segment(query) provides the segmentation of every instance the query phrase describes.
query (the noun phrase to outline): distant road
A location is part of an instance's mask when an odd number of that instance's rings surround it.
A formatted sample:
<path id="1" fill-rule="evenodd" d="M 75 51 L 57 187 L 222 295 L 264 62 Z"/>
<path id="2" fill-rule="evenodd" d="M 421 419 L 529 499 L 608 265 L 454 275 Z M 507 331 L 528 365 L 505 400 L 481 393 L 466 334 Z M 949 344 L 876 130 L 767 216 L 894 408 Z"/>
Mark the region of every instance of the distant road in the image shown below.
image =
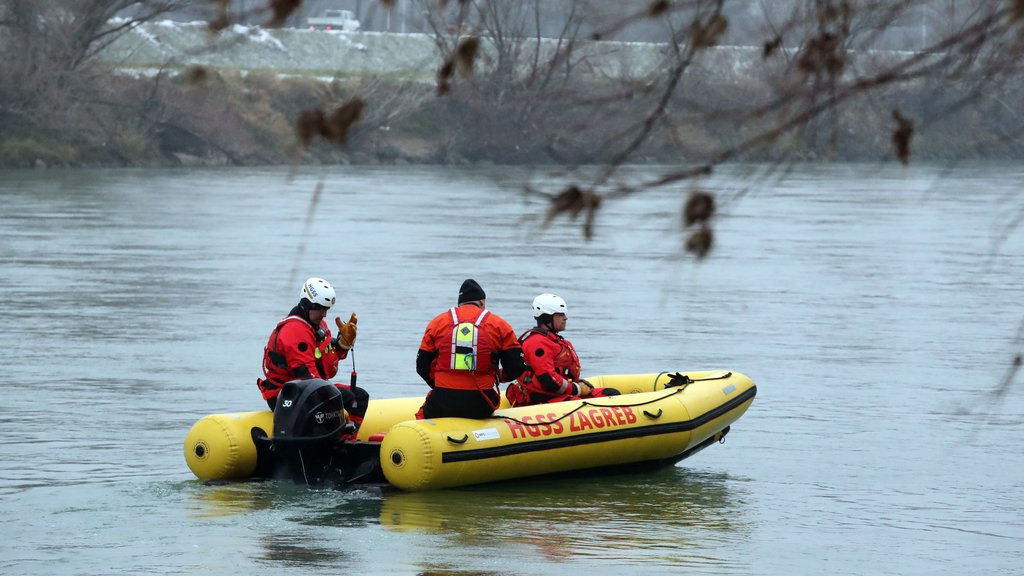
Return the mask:
<path id="1" fill-rule="evenodd" d="M 433 81 L 443 58 L 431 35 L 419 33 L 353 32 L 321 31 L 302 28 L 265 29 L 257 26 L 236 25 L 212 35 L 204 22 L 186 23 L 164 21 L 145 24 L 125 34 L 99 55 L 120 68 L 146 70 L 194 66 L 320 76 L 326 79 L 383 75 Z M 573 50 L 574 72 L 599 78 L 656 77 L 664 73 L 668 48 L 665 44 L 620 42 L 587 42 L 579 42 Z M 709 74 L 720 80 L 762 80 L 788 65 L 785 50 L 765 61 L 761 48 L 729 46 L 709 48 L 695 62 L 692 72 Z M 860 54 L 849 60 L 847 70 L 852 73 L 856 64 L 870 67 L 876 59 L 889 63 L 910 56 L 911 52 L 873 52 Z M 563 45 L 554 40 L 542 40 L 542 61 Z M 486 64 L 488 51 L 486 42 L 480 59 Z M 535 41 L 525 38 L 526 45 L 532 47 Z"/>
<path id="2" fill-rule="evenodd" d="M 332 77 L 383 75 L 433 80 L 443 59 L 431 35 L 375 32 L 346 33 L 295 28 L 267 29 L 256 26 L 233 26 L 216 35 L 211 34 L 203 22 L 186 23 L 163 21 L 145 24 L 124 35 L 101 54 L 100 58 L 124 68 L 150 69 L 199 65 L 208 67 L 249 70 L 265 70 Z M 575 71 L 600 77 L 642 76 L 659 72 L 665 46 L 651 43 L 587 42 L 579 44 L 574 52 L 582 61 Z M 741 72 L 758 59 L 760 48 L 723 48 L 709 52 L 707 65 L 732 73 Z M 560 45 L 555 40 L 544 40 L 541 49 L 549 55 Z"/>

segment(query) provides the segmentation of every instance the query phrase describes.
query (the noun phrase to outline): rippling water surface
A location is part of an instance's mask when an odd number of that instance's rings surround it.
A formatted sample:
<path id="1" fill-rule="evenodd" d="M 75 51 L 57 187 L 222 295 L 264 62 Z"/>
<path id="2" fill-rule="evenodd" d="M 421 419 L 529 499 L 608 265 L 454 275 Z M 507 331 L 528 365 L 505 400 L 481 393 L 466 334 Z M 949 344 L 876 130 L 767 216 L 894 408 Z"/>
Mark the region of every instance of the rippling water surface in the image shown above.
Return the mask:
<path id="1" fill-rule="evenodd" d="M 715 253 L 700 265 L 682 256 L 677 223 L 685 190 L 654 191 L 604 206 L 592 242 L 583 241 L 578 221 L 538 227 L 543 205 L 520 196 L 517 181 L 558 188 L 542 171 L 397 167 L 282 170 L 85 170 L 5 173 L 0 186 L 0 299 L 3 303 L 6 398 L 0 411 L 0 507 L 7 533 L 0 566 L 4 574 L 333 574 L 345 571 L 363 574 L 1019 574 L 1024 546 L 1024 396 L 1020 377 L 1002 388 L 1013 355 L 1020 353 L 1024 295 L 1024 231 L 1012 225 L 1024 209 L 1024 169 L 1001 165 L 912 168 L 818 165 L 798 168 L 783 179 L 756 167 L 732 167 L 701 183 L 719 198 Z M 725 368 L 745 372 L 758 383 L 758 397 L 721 447 L 716 445 L 677 466 L 647 474 L 534 480 L 424 493 L 367 494 L 314 491 L 270 482 L 207 486 L 194 479 L 182 459 L 182 441 L 189 427 L 204 414 L 262 409 L 255 382 L 267 333 L 296 301 L 297 284 L 308 275 L 325 276 L 339 288 L 339 313 L 361 315 L 356 363 L 361 383 L 379 398 L 423 394 L 414 369 L 415 350 L 428 319 L 453 303 L 462 279 L 474 276 L 488 292 L 488 306 L 522 331 L 532 323 L 528 304 L 538 292 L 556 291 L 570 303 L 569 330 L 589 374 Z M 322 177 L 324 190 L 310 213 L 312 194 Z"/>

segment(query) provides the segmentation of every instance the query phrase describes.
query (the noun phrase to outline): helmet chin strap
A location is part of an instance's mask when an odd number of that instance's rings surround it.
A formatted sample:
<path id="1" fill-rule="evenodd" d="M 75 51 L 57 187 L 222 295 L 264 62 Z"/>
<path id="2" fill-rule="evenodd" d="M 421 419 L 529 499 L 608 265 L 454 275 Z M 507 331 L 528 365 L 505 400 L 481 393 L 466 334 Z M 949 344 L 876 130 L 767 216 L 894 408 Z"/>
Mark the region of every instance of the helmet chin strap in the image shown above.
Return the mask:
<path id="1" fill-rule="evenodd" d="M 298 306 L 303 312 L 303 317 L 308 323 L 312 324 L 310 317 L 310 313 L 313 309 L 313 304 L 309 300 L 305 299 L 301 299 L 298 304 Z"/>
<path id="2" fill-rule="evenodd" d="M 540 324 L 546 328 L 552 333 L 557 334 L 558 332 L 554 327 L 554 315 L 548 314 L 544 314 L 549 317 L 549 320 Z"/>

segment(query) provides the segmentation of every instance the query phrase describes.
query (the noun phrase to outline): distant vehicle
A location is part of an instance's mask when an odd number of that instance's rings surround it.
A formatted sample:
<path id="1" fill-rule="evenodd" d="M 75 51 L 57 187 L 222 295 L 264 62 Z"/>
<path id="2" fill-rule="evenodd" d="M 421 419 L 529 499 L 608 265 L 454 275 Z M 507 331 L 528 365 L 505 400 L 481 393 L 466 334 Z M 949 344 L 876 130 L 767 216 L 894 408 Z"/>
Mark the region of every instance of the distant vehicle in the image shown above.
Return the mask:
<path id="1" fill-rule="evenodd" d="M 355 18 L 354 13 L 348 10 L 328 9 L 323 12 L 321 16 L 307 18 L 307 24 L 309 29 L 314 30 L 334 30 L 346 32 L 356 32 L 360 30 L 361 26 L 359 20 Z"/>

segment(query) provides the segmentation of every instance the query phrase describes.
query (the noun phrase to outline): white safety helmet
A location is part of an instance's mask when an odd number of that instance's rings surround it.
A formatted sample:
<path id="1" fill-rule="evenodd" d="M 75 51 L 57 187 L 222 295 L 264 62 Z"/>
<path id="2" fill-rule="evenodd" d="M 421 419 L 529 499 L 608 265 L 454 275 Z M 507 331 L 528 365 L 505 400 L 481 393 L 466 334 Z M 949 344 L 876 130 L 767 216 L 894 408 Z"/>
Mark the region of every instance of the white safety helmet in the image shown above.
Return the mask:
<path id="1" fill-rule="evenodd" d="M 334 289 L 325 279 L 313 277 L 305 281 L 300 292 L 300 299 L 304 299 L 313 304 L 319 305 L 329 309 L 336 303 L 336 294 Z"/>
<path id="2" fill-rule="evenodd" d="M 548 293 L 537 295 L 533 301 L 534 318 L 537 318 L 544 314 L 548 314 L 552 315 L 558 313 L 567 314 L 567 307 L 565 301 L 560 297 L 556 295 Z"/>

